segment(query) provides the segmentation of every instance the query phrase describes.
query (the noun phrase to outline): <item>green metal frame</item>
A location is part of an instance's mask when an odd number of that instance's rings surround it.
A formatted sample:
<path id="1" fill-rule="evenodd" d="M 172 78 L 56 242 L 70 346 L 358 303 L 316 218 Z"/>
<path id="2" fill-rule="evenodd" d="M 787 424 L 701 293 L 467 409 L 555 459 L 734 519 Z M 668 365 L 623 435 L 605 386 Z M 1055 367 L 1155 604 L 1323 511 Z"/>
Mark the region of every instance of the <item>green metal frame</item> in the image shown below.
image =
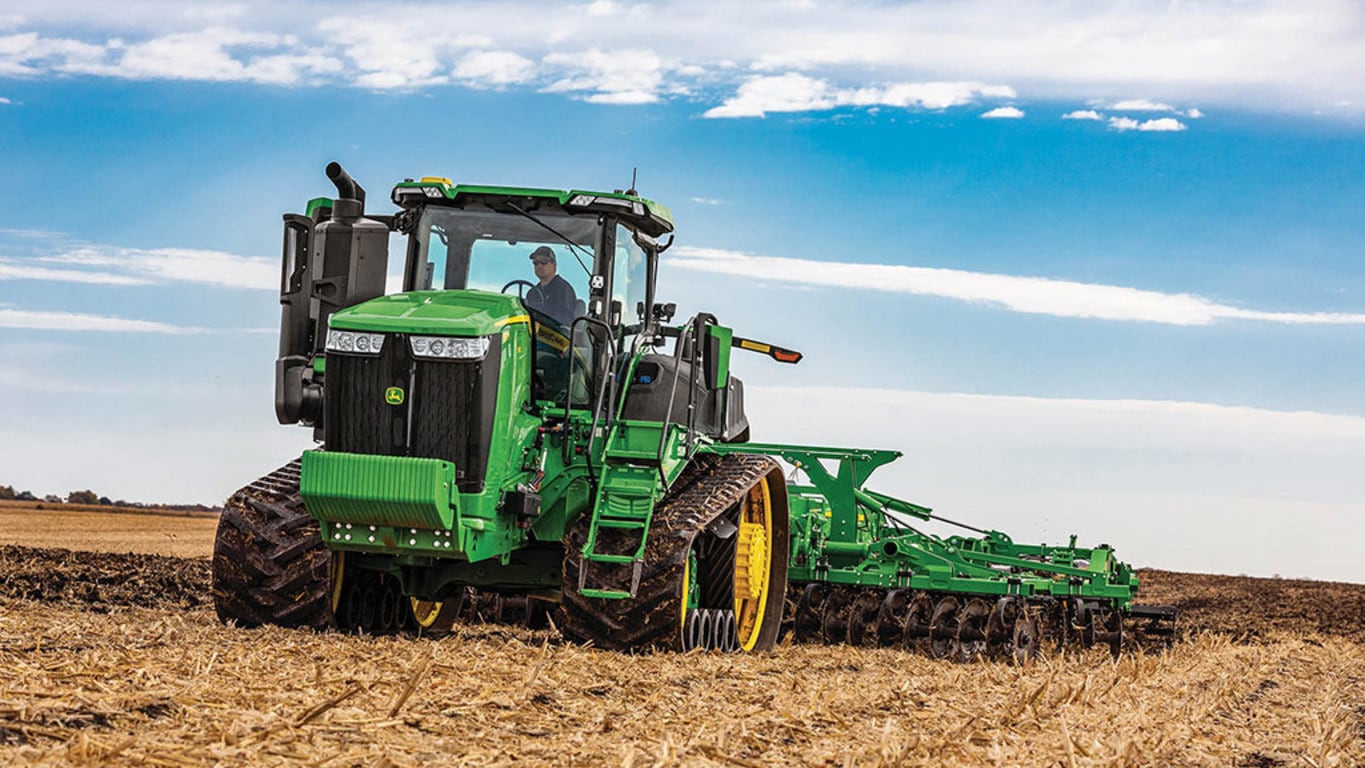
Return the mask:
<path id="1" fill-rule="evenodd" d="M 1109 547 L 1077 548 L 1074 537 L 1068 546 L 1019 545 L 1000 531 L 983 531 L 979 537 L 952 536 L 944 538 L 916 529 L 906 518 L 936 520 L 930 508 L 863 488 L 872 472 L 902 455 L 894 451 L 751 443 L 707 445 L 700 450 L 717 454 L 763 454 L 781 458 L 807 475 L 810 485 L 789 485 L 792 543 L 789 580 L 795 583 L 820 582 L 852 586 L 899 587 L 979 595 L 1072 596 L 1105 601 L 1119 610 L 1130 606 L 1139 583 L 1131 568 L 1117 560 Z M 836 471 L 830 471 L 821 460 L 838 462 Z"/>

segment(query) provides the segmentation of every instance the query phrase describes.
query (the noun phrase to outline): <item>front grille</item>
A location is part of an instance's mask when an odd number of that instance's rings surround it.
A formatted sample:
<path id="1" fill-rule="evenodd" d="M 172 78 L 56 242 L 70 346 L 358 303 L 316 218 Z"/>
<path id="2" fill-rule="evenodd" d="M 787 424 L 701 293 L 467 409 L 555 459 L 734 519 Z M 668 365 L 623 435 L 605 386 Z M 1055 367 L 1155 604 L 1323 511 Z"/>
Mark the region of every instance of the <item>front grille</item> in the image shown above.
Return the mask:
<path id="1" fill-rule="evenodd" d="M 412 358 L 406 336 L 387 335 L 381 356 L 364 356 L 327 352 L 324 385 L 324 431 L 328 450 L 357 453 L 444 459 L 455 464 L 457 485 L 463 493 L 482 492 L 496 399 L 500 353 L 500 336 L 491 336 L 489 350 L 482 361 L 437 361 Z M 392 386 L 405 391 L 402 405 L 388 405 L 384 393 Z"/>

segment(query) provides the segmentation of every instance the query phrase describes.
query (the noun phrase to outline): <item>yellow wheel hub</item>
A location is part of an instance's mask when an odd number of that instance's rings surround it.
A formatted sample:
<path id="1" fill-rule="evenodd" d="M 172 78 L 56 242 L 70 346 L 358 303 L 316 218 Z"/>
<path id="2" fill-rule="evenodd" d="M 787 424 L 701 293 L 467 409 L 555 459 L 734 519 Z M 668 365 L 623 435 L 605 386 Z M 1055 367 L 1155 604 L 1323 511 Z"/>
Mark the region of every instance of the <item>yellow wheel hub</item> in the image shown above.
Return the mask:
<path id="1" fill-rule="evenodd" d="M 423 629 L 428 629 L 435 625 L 440 616 L 445 605 L 440 601 L 430 601 L 420 600 L 415 597 L 410 597 L 410 605 L 415 622 Z"/>
<path id="2" fill-rule="evenodd" d="M 736 561 L 735 583 L 736 599 L 757 599 L 764 593 L 769 567 L 769 553 L 766 532 L 763 524 L 740 521 Z"/>
<path id="3" fill-rule="evenodd" d="M 751 489 L 742 504 L 734 565 L 734 610 L 738 640 L 741 650 L 753 650 L 759 642 L 769 594 L 769 575 L 772 565 L 772 501 L 766 477 Z"/>

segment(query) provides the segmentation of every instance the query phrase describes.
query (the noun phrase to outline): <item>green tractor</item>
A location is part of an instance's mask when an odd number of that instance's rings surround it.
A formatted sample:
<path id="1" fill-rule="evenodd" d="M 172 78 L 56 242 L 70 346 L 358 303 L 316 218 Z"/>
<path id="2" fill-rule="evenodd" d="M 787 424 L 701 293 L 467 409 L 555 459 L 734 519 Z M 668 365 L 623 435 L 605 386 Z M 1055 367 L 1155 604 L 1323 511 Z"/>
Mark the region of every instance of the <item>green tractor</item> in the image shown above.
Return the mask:
<path id="1" fill-rule="evenodd" d="M 658 258 L 673 242 L 670 210 L 635 193 L 458 185 L 445 178 L 406 179 L 392 189 L 393 215 L 367 215 L 364 190 L 335 162 L 326 168 L 338 196 L 309 201 L 306 215 L 285 215 L 280 353 L 276 365 L 276 413 L 280 423 L 310 425 L 320 447 L 235 493 L 225 504 L 214 547 L 213 594 L 219 618 L 245 626 L 268 624 L 372 632 L 442 632 L 467 614 L 554 624 L 570 638 L 610 649 L 769 650 L 784 634 L 799 641 L 894 644 L 963 660 L 992 654 L 1022 660 L 1036 653 L 1044 637 L 1121 647 L 1125 618 L 1135 617 L 1155 635 L 1172 633 L 1173 610 L 1132 605 L 1139 580 L 1109 547 L 1017 545 L 1007 535 L 947 521 L 971 535 L 940 537 L 915 528 L 932 510 L 865 488 L 869 475 L 899 452 L 751 443 L 742 382 L 730 371 L 738 349 L 794 365 L 801 353 L 738 335 L 706 313 L 675 324 L 675 306 L 656 295 Z M 407 238 L 401 292 L 385 294 L 393 234 Z"/>

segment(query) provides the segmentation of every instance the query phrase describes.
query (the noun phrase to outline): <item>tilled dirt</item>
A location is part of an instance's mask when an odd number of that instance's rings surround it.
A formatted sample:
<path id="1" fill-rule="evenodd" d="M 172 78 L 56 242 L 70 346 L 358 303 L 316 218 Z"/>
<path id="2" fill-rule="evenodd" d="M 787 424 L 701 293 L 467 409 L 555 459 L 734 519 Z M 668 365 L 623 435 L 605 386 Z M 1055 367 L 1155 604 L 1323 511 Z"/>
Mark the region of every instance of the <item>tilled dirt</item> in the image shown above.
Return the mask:
<path id="1" fill-rule="evenodd" d="M 1142 584 L 1139 603 L 1174 605 L 1180 610 L 1179 629 L 1181 635 L 1213 633 L 1251 640 L 1275 631 L 1310 631 L 1365 644 L 1365 584 L 1358 584 L 1197 574 L 1145 569 L 1138 571 Z M 0 597 L 87 606 L 95 611 L 112 606 L 163 607 L 191 607 L 211 603 L 209 561 L 150 555 L 97 553 L 0 545 Z"/>
<path id="2" fill-rule="evenodd" d="M 1194 632 L 1212 632 L 1251 639 L 1276 631 L 1306 631 L 1344 638 L 1365 644 L 1365 584 L 1360 584 L 1199 574 L 1147 569 L 1138 571 L 1141 582 L 1139 603 L 1175 605 L 1180 611 L 1179 624 L 1182 629 Z"/>
<path id="3" fill-rule="evenodd" d="M 76 604 L 88 610 L 119 606 L 164 607 L 192 607 L 210 602 L 210 566 L 208 561 L 153 555 L 99 553 L 0 545 L 0 596 L 64 605 Z"/>

